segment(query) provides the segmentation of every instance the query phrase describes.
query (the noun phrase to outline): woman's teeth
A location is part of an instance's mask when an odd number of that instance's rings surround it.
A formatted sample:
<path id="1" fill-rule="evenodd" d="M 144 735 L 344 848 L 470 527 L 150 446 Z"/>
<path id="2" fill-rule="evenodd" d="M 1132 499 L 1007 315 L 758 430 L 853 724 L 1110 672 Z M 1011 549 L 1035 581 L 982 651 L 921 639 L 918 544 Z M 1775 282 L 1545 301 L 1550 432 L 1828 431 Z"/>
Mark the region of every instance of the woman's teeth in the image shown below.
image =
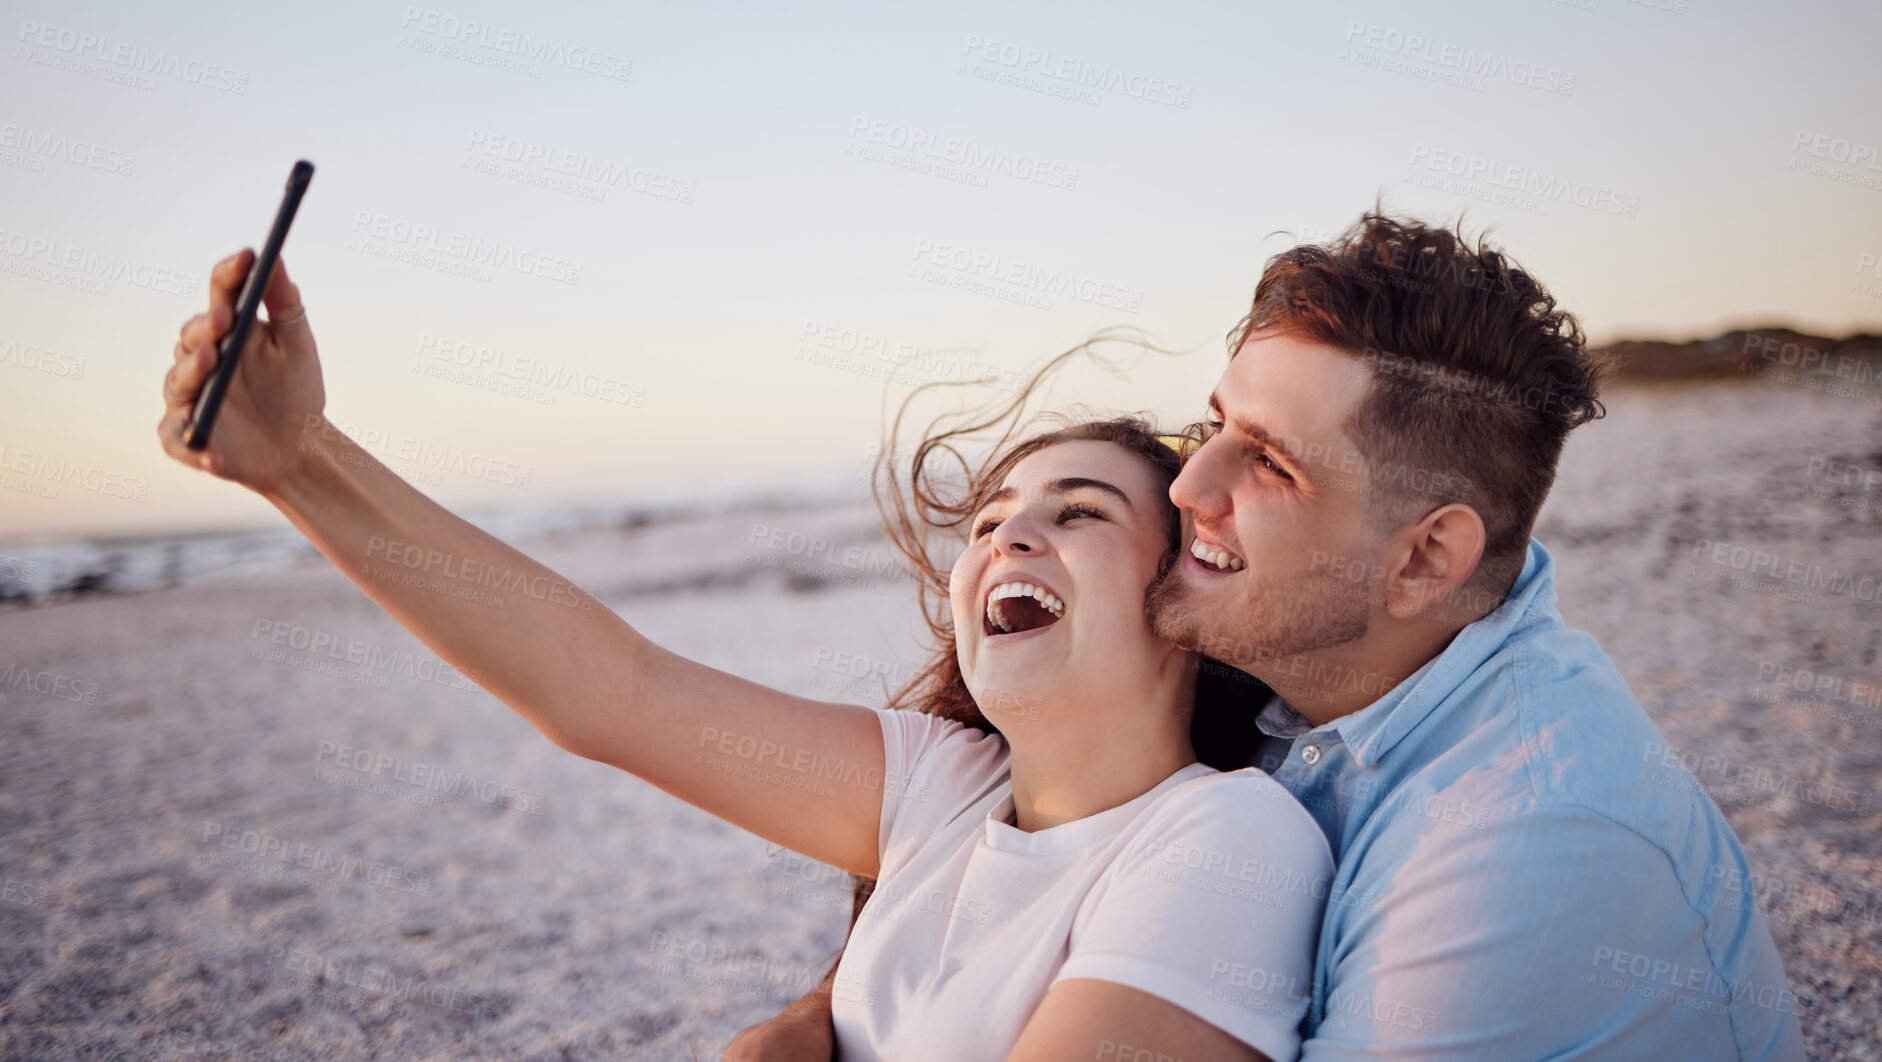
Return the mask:
<path id="1" fill-rule="evenodd" d="M 1031 598 L 1050 614 L 1052 623 L 1063 616 L 1065 607 L 1063 601 L 1042 587 L 1022 581 L 1010 581 L 994 587 L 988 596 L 986 608 L 987 621 L 997 633 L 1012 633 L 1013 627 L 1004 614 L 1006 610 L 999 606 L 1001 602 L 1014 598 Z"/>
<path id="2" fill-rule="evenodd" d="M 1219 570 L 1239 571 L 1245 568 L 1245 562 L 1223 551 L 1211 550 L 1199 540 L 1194 540 L 1190 551 L 1192 555 L 1204 564 Z"/>

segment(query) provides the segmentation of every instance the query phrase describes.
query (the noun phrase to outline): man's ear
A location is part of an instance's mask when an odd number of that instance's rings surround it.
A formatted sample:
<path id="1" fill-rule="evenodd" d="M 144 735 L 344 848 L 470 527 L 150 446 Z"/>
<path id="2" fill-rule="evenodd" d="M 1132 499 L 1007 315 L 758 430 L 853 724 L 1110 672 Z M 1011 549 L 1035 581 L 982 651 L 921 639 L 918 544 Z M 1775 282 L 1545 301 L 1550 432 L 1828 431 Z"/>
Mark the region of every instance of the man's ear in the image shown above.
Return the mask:
<path id="1" fill-rule="evenodd" d="M 1470 608 L 1469 595 L 1461 592 L 1476 573 L 1488 538 L 1483 521 L 1475 509 L 1463 503 L 1450 503 L 1438 508 L 1398 532 L 1392 556 L 1400 560 L 1396 570 L 1390 574 L 1385 595 L 1389 614 L 1400 620 L 1425 615 L 1449 617 L 1454 614 L 1475 614 Z"/>

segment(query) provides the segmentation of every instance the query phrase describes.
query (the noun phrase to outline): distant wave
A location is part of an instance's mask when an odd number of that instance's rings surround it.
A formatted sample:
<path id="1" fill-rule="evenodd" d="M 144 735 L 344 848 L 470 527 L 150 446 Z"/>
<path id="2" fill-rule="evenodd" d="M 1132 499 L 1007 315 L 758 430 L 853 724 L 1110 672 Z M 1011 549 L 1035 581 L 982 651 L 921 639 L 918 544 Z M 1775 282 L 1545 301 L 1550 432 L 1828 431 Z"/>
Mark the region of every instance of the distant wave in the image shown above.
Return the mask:
<path id="1" fill-rule="evenodd" d="M 0 608 L 30 607 L 95 594 L 128 594 L 274 570 L 319 555 L 296 528 L 283 528 L 101 536 L 76 536 L 0 544 Z M 758 505 L 833 502 L 861 497 L 866 485 L 853 478 L 821 478 L 757 486 L 717 484 L 698 488 L 645 492 L 610 502 L 553 502 L 530 507 L 459 513 L 474 524 L 506 542 L 519 543 L 547 534 L 610 526 L 633 526 Z"/>

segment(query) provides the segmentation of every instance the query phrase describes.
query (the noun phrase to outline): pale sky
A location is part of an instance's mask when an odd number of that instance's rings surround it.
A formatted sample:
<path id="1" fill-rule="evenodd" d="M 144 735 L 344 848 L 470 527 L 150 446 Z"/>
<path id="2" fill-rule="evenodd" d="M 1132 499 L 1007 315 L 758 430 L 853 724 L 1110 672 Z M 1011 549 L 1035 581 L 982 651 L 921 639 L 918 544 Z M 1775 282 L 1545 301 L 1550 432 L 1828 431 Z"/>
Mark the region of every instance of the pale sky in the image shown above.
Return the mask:
<path id="1" fill-rule="evenodd" d="M 1436 221 L 1466 215 L 1542 278 L 1596 338 L 1706 336 L 1733 326 L 1779 323 L 1826 334 L 1882 329 L 1881 7 L 1872 2 L 1780 4 L 1693 0 L 1509 0 L 1453 4 L 697 5 L 323 3 L 318 5 L 5 2 L 0 111 L 0 538 L 285 523 L 259 498 L 170 461 L 156 443 L 160 380 L 213 262 L 263 239 L 294 159 L 319 167 L 284 255 L 306 298 L 327 375 L 328 415 L 448 506 L 539 505 L 681 487 L 859 475 L 881 431 L 885 371 L 924 379 L 1023 369 L 1107 326 L 1130 325 L 1191 357 L 1139 364 L 1126 382 L 1085 373 L 1061 397 L 1191 420 L 1223 363 L 1222 335 L 1241 314 L 1280 228 L 1323 239 L 1373 203 Z"/>

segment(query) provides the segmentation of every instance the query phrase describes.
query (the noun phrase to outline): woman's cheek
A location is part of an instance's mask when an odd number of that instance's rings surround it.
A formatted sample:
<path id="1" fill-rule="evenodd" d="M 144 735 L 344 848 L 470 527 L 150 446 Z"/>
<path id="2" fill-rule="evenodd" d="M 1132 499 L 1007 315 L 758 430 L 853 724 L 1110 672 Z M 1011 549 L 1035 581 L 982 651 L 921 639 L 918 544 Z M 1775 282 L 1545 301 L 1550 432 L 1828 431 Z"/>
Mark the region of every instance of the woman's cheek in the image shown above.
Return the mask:
<path id="1" fill-rule="evenodd" d="M 949 571 L 948 590 L 952 610 L 956 619 L 957 626 L 965 622 L 965 617 L 972 609 L 972 603 L 966 597 L 967 589 L 972 583 L 971 572 L 967 571 L 968 555 L 964 555 Z"/>

